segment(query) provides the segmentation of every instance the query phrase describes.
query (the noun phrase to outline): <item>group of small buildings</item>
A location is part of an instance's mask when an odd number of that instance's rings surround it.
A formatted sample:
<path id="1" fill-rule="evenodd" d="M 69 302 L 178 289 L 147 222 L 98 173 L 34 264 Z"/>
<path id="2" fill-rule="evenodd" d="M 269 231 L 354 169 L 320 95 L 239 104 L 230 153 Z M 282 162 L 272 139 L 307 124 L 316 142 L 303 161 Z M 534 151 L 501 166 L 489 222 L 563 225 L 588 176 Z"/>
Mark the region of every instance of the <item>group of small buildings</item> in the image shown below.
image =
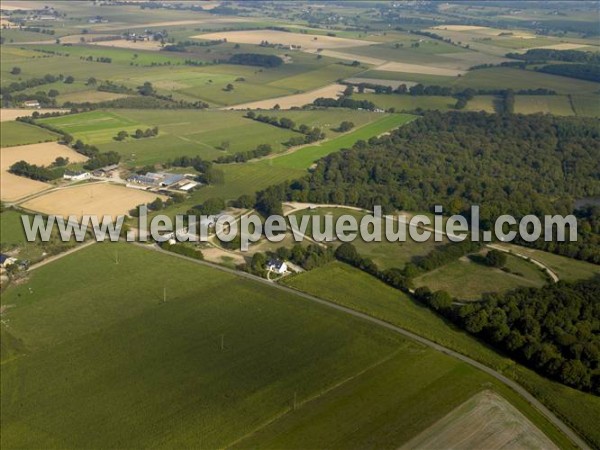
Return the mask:
<path id="1" fill-rule="evenodd" d="M 150 30 L 146 30 L 142 33 L 128 32 L 124 36 L 126 40 L 130 40 L 135 42 L 152 41 L 152 40 L 156 41 L 160 41 L 166 38 L 166 34 L 162 32 L 155 32 Z"/>
<path id="2" fill-rule="evenodd" d="M 132 187 L 142 187 L 147 189 L 152 188 L 162 188 L 175 189 L 180 191 L 187 192 L 199 185 L 199 183 L 188 179 L 186 175 L 182 174 L 174 174 L 162 172 L 147 172 L 145 175 L 135 174 L 126 179 L 128 182 L 134 184 Z"/>

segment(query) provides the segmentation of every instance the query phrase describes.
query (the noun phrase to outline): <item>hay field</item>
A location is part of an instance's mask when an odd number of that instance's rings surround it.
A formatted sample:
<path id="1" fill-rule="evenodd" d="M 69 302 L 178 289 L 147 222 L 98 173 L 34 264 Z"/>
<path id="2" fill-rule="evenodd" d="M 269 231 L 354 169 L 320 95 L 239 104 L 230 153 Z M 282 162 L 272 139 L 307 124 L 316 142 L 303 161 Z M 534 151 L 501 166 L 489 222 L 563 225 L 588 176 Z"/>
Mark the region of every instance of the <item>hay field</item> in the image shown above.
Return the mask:
<path id="1" fill-rule="evenodd" d="M 476 448 L 491 450 L 505 450 L 529 448 L 550 449 L 556 450 L 558 447 L 551 441 L 517 409 L 496 393 L 486 390 L 477 394 L 400 448 L 401 450 L 422 449 L 451 448 L 457 450 L 466 450 Z"/>
<path id="2" fill-rule="evenodd" d="M 465 74 L 466 72 L 462 70 L 424 65 L 395 62 L 389 62 L 381 66 L 377 67 L 377 70 L 393 72 L 412 73 L 430 75 L 444 76 L 453 77 Z"/>
<path id="3" fill-rule="evenodd" d="M 225 39 L 229 42 L 244 44 L 259 44 L 264 41 L 274 44 L 279 44 L 287 46 L 293 45 L 300 46 L 302 50 L 331 49 L 372 45 L 372 42 L 355 39 L 333 37 L 329 36 L 320 36 L 271 30 L 251 30 L 249 31 L 240 31 L 218 32 L 193 36 L 191 38 L 212 40 Z"/>
<path id="4" fill-rule="evenodd" d="M 132 49 L 146 50 L 155 51 L 160 51 L 163 46 L 160 41 L 137 41 L 122 39 L 115 39 L 117 40 L 95 42 L 91 43 L 93 45 L 106 47 L 110 47 Z"/>
<path id="5" fill-rule="evenodd" d="M 330 98 L 335 98 L 342 94 L 346 87 L 346 86 L 335 83 L 313 91 L 265 100 L 237 105 L 224 108 L 222 109 L 232 109 L 236 110 L 245 109 L 271 109 L 278 104 L 281 109 L 289 109 L 293 107 L 300 107 L 313 102 L 317 98 L 323 97 Z"/>
<path id="6" fill-rule="evenodd" d="M 71 162 L 81 162 L 87 160 L 87 158 L 67 147 L 54 142 L 8 147 L 0 149 L 0 199 L 4 201 L 15 201 L 25 197 L 45 190 L 51 187 L 50 184 L 11 174 L 8 171 L 11 165 L 19 161 L 24 160 L 31 164 L 42 165 L 50 165 L 58 156 L 68 157 Z"/>
<path id="7" fill-rule="evenodd" d="M 35 112 L 43 113 L 62 112 L 67 112 L 70 110 L 64 109 L 30 109 L 8 108 L 0 108 L 0 122 L 12 121 L 19 117 L 23 117 L 30 116 Z"/>
<path id="8" fill-rule="evenodd" d="M 21 206 L 27 209 L 47 214 L 59 215 L 65 217 L 71 215 L 79 217 L 83 214 L 96 215 L 100 216 L 107 215 L 115 216 L 125 214 L 138 205 L 151 202 L 159 197 L 165 201 L 167 197 L 137 189 L 132 189 L 106 183 L 94 183 L 81 185 L 54 191 L 23 203 Z"/>
<path id="9" fill-rule="evenodd" d="M 524 49 L 519 50 L 519 52 L 525 52 L 531 49 L 540 49 L 561 50 L 573 50 L 590 46 L 586 44 L 566 43 L 559 43 L 557 44 L 531 47 Z"/>

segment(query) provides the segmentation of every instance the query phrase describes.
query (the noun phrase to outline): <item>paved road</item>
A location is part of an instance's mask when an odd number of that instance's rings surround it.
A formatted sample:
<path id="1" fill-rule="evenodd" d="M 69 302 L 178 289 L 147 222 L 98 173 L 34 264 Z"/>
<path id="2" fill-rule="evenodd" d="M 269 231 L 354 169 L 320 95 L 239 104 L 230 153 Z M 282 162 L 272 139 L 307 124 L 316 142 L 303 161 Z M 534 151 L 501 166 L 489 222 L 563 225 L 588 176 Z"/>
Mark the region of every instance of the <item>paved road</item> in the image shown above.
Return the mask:
<path id="1" fill-rule="evenodd" d="M 185 260 L 226 272 L 239 277 L 255 281 L 319 304 L 329 307 L 388 329 L 436 350 L 460 360 L 490 375 L 520 394 L 526 401 L 540 412 L 553 424 L 565 434 L 575 445 L 584 450 L 591 449 L 576 433 L 524 388 L 513 380 L 473 359 L 420 336 L 405 329 L 368 315 L 285 286 L 277 284 L 251 274 L 231 269 L 207 262 L 166 251 L 157 246 L 134 243 L 139 246 Z"/>

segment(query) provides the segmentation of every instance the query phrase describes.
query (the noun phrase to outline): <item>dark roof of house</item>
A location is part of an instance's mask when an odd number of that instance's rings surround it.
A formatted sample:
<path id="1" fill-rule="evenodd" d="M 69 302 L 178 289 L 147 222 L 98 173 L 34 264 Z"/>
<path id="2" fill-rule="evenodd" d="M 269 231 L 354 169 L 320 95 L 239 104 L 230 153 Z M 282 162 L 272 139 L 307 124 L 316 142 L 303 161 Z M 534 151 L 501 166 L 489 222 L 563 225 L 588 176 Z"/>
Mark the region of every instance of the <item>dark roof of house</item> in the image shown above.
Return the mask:
<path id="1" fill-rule="evenodd" d="M 4 254 L 0 254 L 0 264 L 4 263 L 8 258 L 9 260 L 9 256 Z"/>
<path id="2" fill-rule="evenodd" d="M 274 259 L 270 259 L 267 263 L 267 266 L 272 266 L 276 268 L 276 269 L 280 269 L 284 263 L 283 261 L 278 260 Z"/>

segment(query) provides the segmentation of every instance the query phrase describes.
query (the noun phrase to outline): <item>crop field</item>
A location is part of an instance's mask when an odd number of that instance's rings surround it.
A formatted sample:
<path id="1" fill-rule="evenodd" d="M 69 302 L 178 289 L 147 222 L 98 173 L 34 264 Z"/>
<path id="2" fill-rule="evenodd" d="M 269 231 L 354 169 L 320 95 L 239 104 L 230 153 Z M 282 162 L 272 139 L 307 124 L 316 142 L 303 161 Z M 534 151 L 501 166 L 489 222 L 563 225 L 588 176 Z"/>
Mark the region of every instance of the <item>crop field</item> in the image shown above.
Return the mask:
<path id="1" fill-rule="evenodd" d="M 452 97 L 436 96 L 416 96 L 406 95 L 384 94 L 353 94 L 353 98 L 357 100 L 367 100 L 372 102 L 380 108 L 387 109 L 393 108 L 397 111 L 412 111 L 418 108 L 425 110 L 432 110 L 447 111 L 453 109 L 456 100 Z"/>
<path id="2" fill-rule="evenodd" d="M 282 155 L 268 161 L 268 164 L 278 167 L 294 169 L 307 169 L 317 160 L 329 154 L 344 148 L 349 148 L 357 141 L 362 139 L 366 140 L 373 136 L 377 136 L 407 123 L 416 117 L 405 114 L 383 115 L 381 119 L 357 129 L 345 135 L 330 140 L 323 143 L 302 148 L 292 153 Z"/>
<path id="3" fill-rule="evenodd" d="M 289 46 L 300 46 L 302 50 L 309 50 L 321 48 L 326 49 L 333 49 L 351 47 L 363 45 L 367 46 L 372 44 L 372 42 L 355 39 L 351 39 L 325 36 L 319 36 L 270 30 L 253 30 L 236 31 L 221 32 L 198 35 L 192 37 L 197 39 L 212 40 L 226 39 L 230 42 L 249 44 L 259 44 L 265 40 L 271 43 Z"/>
<path id="4" fill-rule="evenodd" d="M 541 113 L 549 113 L 561 116 L 570 116 L 574 114 L 569 98 L 566 96 L 537 96 L 519 95 L 515 97 L 515 112 L 524 114 Z"/>
<path id="5" fill-rule="evenodd" d="M 584 116 L 596 117 L 600 117 L 600 95 L 572 95 L 571 99 L 573 103 L 573 107 L 577 115 Z"/>
<path id="6" fill-rule="evenodd" d="M 26 283 L 7 290 L 1 304 L 11 306 L 3 317 L 10 326 L 3 326 L 2 426 L 4 446 L 78 447 L 85 445 L 133 446 L 138 444 L 183 445 L 200 442 L 208 448 L 225 447 L 259 437 L 252 433 L 270 420 L 302 420 L 304 440 L 332 435 L 314 413 L 321 410 L 330 418 L 362 409 L 384 390 L 392 389 L 384 406 L 389 414 L 403 412 L 391 423 L 382 418 L 387 427 L 396 428 L 396 444 L 431 424 L 491 381 L 471 367 L 362 321 L 249 280 L 125 244 L 107 245 L 97 244 L 37 270 Z M 358 388 L 367 398 L 340 405 L 339 397 Z M 340 446 L 355 440 L 351 429 L 339 429 L 335 437 Z M 422 373 L 419 383 L 397 383 L 395 367 L 402 367 L 403 379 L 410 380 L 415 373 Z M 259 442 L 283 438 L 282 433 L 261 428 Z M 404 400 L 427 391 L 428 396 L 408 409 Z M 380 426 L 364 422 L 364 438 L 373 438 L 372 431 Z M 64 273 L 69 275 L 71 289 L 64 291 Z M 20 395 L 24 388 L 37 393 L 35 397 Z M 95 404 L 93 409 L 79 399 L 84 397 Z M 285 431 L 294 440 L 297 431 Z M 185 399 L 186 409 L 176 407 Z"/>
<path id="7" fill-rule="evenodd" d="M 36 109 L 14 108 L 0 108 L 0 122 L 4 122 L 13 121 L 19 117 L 26 117 L 30 116 L 35 112 L 40 112 L 40 110 Z M 49 112 L 67 112 L 66 110 L 60 109 L 45 109 L 41 111 L 45 113 Z M 1 130 L 4 132 L 4 129 Z"/>
<path id="8" fill-rule="evenodd" d="M 51 187 L 50 184 L 15 175 L 8 172 L 9 167 L 19 161 L 23 160 L 31 164 L 42 165 L 44 166 L 49 165 L 59 156 L 68 158 L 71 163 L 85 161 L 87 158 L 66 146 L 53 142 L 25 145 L 11 147 L 0 148 L 1 159 L 0 170 L 1 175 L 0 180 L 1 191 L 0 198 L 4 201 L 14 201 L 35 193 L 42 191 Z M 21 123 L 15 122 L 4 122 L 1 127 L 15 123 L 21 125 Z M 38 130 L 37 127 L 29 125 L 28 126 Z"/>
<path id="9" fill-rule="evenodd" d="M 457 408 L 431 427 L 401 447 L 402 450 L 421 448 L 504 448 L 514 446 L 518 448 L 541 448 L 557 450 L 556 445 L 540 432 L 514 407 L 493 392 L 484 391 L 477 394 Z M 466 438 L 464 430 L 470 430 Z"/>
<path id="10" fill-rule="evenodd" d="M 57 140 L 58 136 L 57 134 L 41 128 L 25 123 L 13 121 L 2 121 L 0 124 L 0 148 L 46 142 Z"/>
<path id="11" fill-rule="evenodd" d="M 449 324 L 426 307 L 401 292 L 390 287 L 371 276 L 347 265 L 335 262 L 312 271 L 284 279 L 285 284 L 362 312 L 405 328 L 439 343 L 469 356 L 516 378 L 522 385 L 549 404 L 560 416 L 571 418 L 571 424 L 592 442 L 600 442 L 600 436 L 594 425 L 600 405 L 598 397 L 578 391 L 548 380 L 504 357 L 483 345 L 473 337 Z M 536 426 L 540 427 L 548 437 L 552 437 L 552 431 L 541 427 L 540 422 L 529 417 Z M 525 409 L 519 407 L 521 411 L 525 413 Z"/>
<path id="12" fill-rule="evenodd" d="M 509 255 L 506 266 L 512 273 L 508 273 L 502 270 L 488 267 L 479 262 L 475 262 L 471 257 L 467 256 L 420 276 L 414 280 L 417 287 L 426 286 L 433 291 L 444 290 L 461 300 L 474 301 L 481 299 L 482 294 L 488 292 L 505 292 L 520 286 L 529 287 L 542 287 L 546 281 L 543 273 L 532 264 L 518 257 Z"/>
<path id="13" fill-rule="evenodd" d="M 79 217 L 85 214 L 94 215 L 101 217 L 105 215 L 115 216 L 125 214 L 138 205 L 151 202 L 158 197 L 166 201 L 167 197 L 138 189 L 128 188 L 102 182 L 78 185 L 64 189 L 54 191 L 24 202 L 21 206 L 26 209 L 33 211 L 67 217 L 71 215 Z"/>
<path id="14" fill-rule="evenodd" d="M 318 98 L 336 98 L 343 94 L 345 86 L 337 83 L 315 90 L 300 94 L 291 95 L 283 97 L 279 97 L 272 99 L 242 104 L 231 107 L 228 109 L 271 109 L 278 105 L 282 109 L 289 109 L 293 107 L 301 107 L 311 103 Z"/>

